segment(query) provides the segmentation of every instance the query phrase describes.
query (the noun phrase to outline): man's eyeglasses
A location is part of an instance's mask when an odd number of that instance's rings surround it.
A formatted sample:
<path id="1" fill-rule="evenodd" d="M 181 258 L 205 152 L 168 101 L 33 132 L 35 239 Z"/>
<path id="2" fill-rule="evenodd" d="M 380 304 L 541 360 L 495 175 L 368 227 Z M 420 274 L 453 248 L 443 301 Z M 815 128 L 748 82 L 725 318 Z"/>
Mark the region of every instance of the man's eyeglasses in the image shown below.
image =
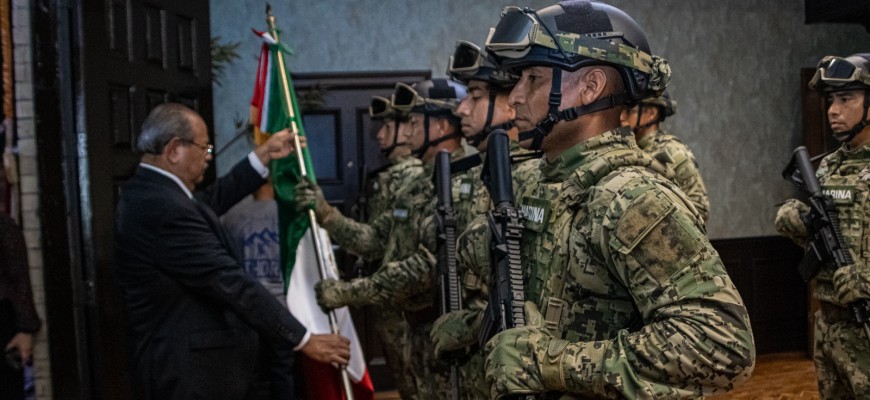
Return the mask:
<path id="1" fill-rule="evenodd" d="M 214 146 L 211 144 L 201 144 L 194 142 L 194 141 L 182 138 L 179 138 L 179 141 L 196 146 L 203 150 L 208 154 L 214 154 Z"/>

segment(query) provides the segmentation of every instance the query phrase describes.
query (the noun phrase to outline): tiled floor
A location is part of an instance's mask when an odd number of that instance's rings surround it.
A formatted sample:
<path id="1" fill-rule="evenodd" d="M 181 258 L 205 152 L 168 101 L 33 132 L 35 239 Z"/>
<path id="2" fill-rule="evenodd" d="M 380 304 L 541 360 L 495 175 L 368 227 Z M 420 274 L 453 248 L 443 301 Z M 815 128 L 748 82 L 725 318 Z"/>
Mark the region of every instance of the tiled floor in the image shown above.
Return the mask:
<path id="1" fill-rule="evenodd" d="M 741 387 L 725 395 L 706 397 L 710 400 L 819 400 L 812 360 L 803 353 L 782 353 L 778 354 L 763 355 L 758 357 L 756 367 L 751 378 Z M 394 391 L 376 393 L 375 400 L 399 400 L 399 395 Z"/>

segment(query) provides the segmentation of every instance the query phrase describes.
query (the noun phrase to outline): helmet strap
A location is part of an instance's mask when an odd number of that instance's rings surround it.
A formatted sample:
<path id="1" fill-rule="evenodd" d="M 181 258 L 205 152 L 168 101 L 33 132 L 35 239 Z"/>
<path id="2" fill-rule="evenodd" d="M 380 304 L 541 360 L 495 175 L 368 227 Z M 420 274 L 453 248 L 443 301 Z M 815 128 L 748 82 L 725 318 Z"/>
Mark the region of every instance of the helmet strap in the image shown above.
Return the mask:
<path id="1" fill-rule="evenodd" d="M 423 156 L 428 150 L 430 148 L 448 140 L 461 137 L 459 133 L 455 132 L 451 134 L 443 136 L 435 140 L 430 140 L 429 136 L 430 118 L 429 114 L 424 114 L 424 141 L 421 147 L 417 149 L 412 149 L 412 154 L 416 157 L 422 159 Z"/>
<path id="2" fill-rule="evenodd" d="M 490 89 L 489 102 L 486 119 L 484 125 L 484 129 L 476 134 L 466 137 L 466 141 L 472 146 L 476 147 L 486 138 L 491 131 L 489 128 L 492 122 L 493 117 L 496 98 L 496 93 Z"/>
<path id="3" fill-rule="evenodd" d="M 389 147 L 380 150 L 383 156 L 387 157 L 399 146 L 410 146 L 410 144 L 406 142 L 398 143 L 399 122 L 398 119 L 395 123 L 393 142 Z"/>
<path id="4" fill-rule="evenodd" d="M 583 115 L 589 114 L 620 105 L 628 104 L 632 98 L 626 93 L 612 94 L 594 101 L 590 104 L 573 107 L 560 111 L 559 106 L 561 102 L 561 69 L 554 66 L 549 101 L 549 107 L 548 114 L 544 120 L 539 122 L 533 130 L 520 132 L 518 138 L 521 142 L 532 138 L 531 150 L 539 150 L 545 136 L 549 134 L 555 124 L 561 121 L 571 121 Z"/>

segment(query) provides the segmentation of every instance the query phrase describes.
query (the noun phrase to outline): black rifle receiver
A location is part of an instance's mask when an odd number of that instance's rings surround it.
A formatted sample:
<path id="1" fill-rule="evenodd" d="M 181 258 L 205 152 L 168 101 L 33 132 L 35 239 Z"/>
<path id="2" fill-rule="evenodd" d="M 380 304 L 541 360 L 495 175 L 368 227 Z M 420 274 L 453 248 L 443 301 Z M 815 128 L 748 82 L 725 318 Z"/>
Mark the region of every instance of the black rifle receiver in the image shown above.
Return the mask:
<path id="1" fill-rule="evenodd" d="M 437 260 L 440 279 L 440 310 L 442 314 L 461 310 L 462 306 L 456 256 L 456 218 L 452 200 L 451 168 L 450 155 L 445 149 L 436 154 L 434 178 L 437 199 L 436 204 L 437 238 L 438 246 Z M 456 361 L 450 364 L 451 396 L 452 400 L 458 400 L 460 395 L 459 375 Z M 455 358 L 455 354 L 448 357 Z"/>
<path id="2" fill-rule="evenodd" d="M 436 209 L 439 272 L 441 277 L 441 314 L 461 310 L 462 306 L 456 258 L 456 216 L 452 201 L 451 167 L 449 152 L 441 151 L 436 155 L 435 174 L 434 178 L 437 198 Z"/>
<path id="3" fill-rule="evenodd" d="M 492 267 L 490 298 L 478 338 L 481 347 L 498 332 L 511 328 L 525 326 L 523 274 L 520 247 L 523 227 L 519 210 L 515 207 L 511 175 L 508 136 L 504 130 L 496 130 L 489 137 L 487 153 L 487 161 L 482 172 L 482 179 L 488 190 L 495 209 L 487 213 L 488 221 L 491 233 L 490 250 L 490 262 Z"/>
<path id="4" fill-rule="evenodd" d="M 831 197 L 825 195 L 816 176 L 807 150 L 803 145 L 794 150 L 792 159 L 786 167 L 782 174 L 784 178 L 792 182 L 801 190 L 809 194 L 810 212 L 802 218 L 810 233 L 810 239 L 809 248 L 798 266 L 799 273 L 804 280 L 808 282 L 817 274 L 825 262 L 831 262 L 836 269 L 853 263 L 852 259 L 841 231 L 836 206 Z M 866 336 L 870 341 L 870 300 L 860 300 L 850 304 L 850 308 L 857 322 L 863 324 Z"/>
<path id="5" fill-rule="evenodd" d="M 481 177 L 488 190 L 495 209 L 488 212 L 487 217 L 491 233 L 490 246 L 490 265 L 492 269 L 489 300 L 478 336 L 478 340 L 481 348 L 497 333 L 512 328 L 525 326 L 524 303 L 524 283 L 520 248 L 523 228 L 520 211 L 515 206 L 511 173 L 511 163 L 508 136 L 504 130 L 498 129 L 491 133 L 488 140 L 487 161 L 483 168 Z M 515 399 L 534 400 L 534 395 L 518 395 L 509 397 Z"/>

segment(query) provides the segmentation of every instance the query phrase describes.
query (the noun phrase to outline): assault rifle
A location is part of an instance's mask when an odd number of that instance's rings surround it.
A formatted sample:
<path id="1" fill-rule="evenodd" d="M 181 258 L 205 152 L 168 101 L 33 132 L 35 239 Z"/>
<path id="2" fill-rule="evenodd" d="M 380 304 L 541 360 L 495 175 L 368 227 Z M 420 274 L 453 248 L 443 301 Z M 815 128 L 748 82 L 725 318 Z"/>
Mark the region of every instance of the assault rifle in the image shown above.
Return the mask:
<path id="1" fill-rule="evenodd" d="M 523 273 L 520 249 L 523 228 L 520 211 L 515 207 L 511 171 L 511 164 L 508 137 L 504 130 L 499 129 L 492 132 L 490 136 L 487 151 L 487 162 L 484 166 L 481 177 L 486 186 L 494 205 L 494 210 L 487 212 L 487 218 L 491 233 L 490 246 L 490 265 L 492 269 L 490 284 L 489 300 L 478 337 L 481 348 L 498 332 L 511 328 L 525 326 Z M 520 395 L 513 398 L 534 400 L 533 395 Z"/>
<path id="2" fill-rule="evenodd" d="M 437 198 L 436 207 L 437 238 L 438 248 L 437 258 L 440 281 L 440 310 L 442 315 L 462 309 L 459 279 L 457 270 L 456 249 L 456 217 L 452 201 L 452 192 L 450 155 L 445 149 L 437 153 L 434 175 L 435 186 Z M 454 359 L 450 367 L 452 399 L 458 400 L 460 391 L 457 364 Z"/>
<path id="3" fill-rule="evenodd" d="M 811 163 L 807 150 L 803 145 L 794 150 L 792 159 L 786 167 L 782 174 L 785 179 L 790 181 L 809 196 L 810 212 L 801 218 L 811 234 L 809 248 L 798 266 L 798 270 L 802 278 L 808 282 L 817 274 L 825 262 L 831 262 L 834 267 L 838 268 L 854 263 L 848 250 L 840 228 L 838 214 L 832 198 L 824 194 Z M 867 320 L 870 315 L 870 302 L 866 300 L 861 300 L 850 304 L 850 308 L 857 322 L 863 324 L 868 340 L 870 340 L 870 325 Z"/>
<path id="4" fill-rule="evenodd" d="M 525 326 L 524 307 L 523 275 L 520 248 L 523 227 L 519 211 L 515 206 L 511 176 L 508 139 L 504 130 L 496 130 L 490 135 L 487 153 L 487 161 L 482 172 L 482 179 L 488 190 L 495 208 L 487 213 L 488 224 L 491 232 L 490 247 L 490 262 L 492 270 L 490 285 L 491 289 L 489 301 L 478 337 L 481 348 L 496 333 L 510 328 Z"/>

